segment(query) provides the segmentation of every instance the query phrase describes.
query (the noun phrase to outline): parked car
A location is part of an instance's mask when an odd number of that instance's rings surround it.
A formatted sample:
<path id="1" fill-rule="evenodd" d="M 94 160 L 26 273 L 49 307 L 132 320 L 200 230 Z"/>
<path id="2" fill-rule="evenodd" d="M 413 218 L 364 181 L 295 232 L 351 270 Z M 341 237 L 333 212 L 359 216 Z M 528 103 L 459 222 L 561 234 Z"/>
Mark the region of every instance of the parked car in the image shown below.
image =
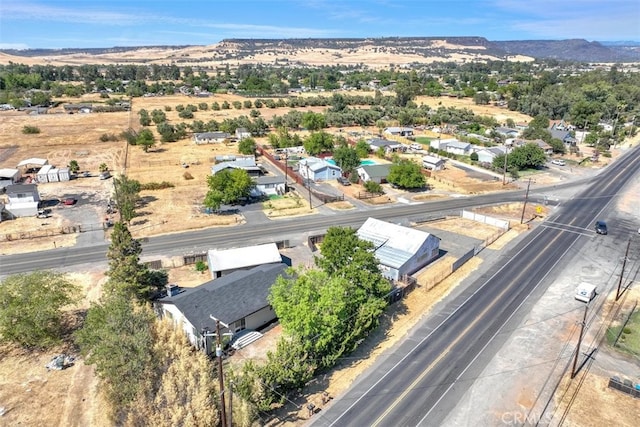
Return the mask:
<path id="1" fill-rule="evenodd" d="M 607 235 L 608 233 L 607 225 L 605 221 L 599 220 L 595 222 L 595 230 L 597 234 Z"/>
<path id="2" fill-rule="evenodd" d="M 347 178 L 343 177 L 338 177 L 337 180 L 340 184 L 344 186 L 348 186 L 352 184 L 351 183 Z"/>
<path id="3" fill-rule="evenodd" d="M 105 180 L 110 178 L 111 176 L 110 172 L 109 171 L 105 171 L 100 173 L 99 178 L 101 180 Z"/>
<path id="4" fill-rule="evenodd" d="M 552 164 L 560 166 L 565 166 L 566 164 L 564 160 L 560 159 L 553 159 L 551 162 Z"/>
<path id="5" fill-rule="evenodd" d="M 76 203 L 76 199 L 72 198 L 66 198 L 62 200 L 62 204 L 70 206 L 75 204 Z"/>

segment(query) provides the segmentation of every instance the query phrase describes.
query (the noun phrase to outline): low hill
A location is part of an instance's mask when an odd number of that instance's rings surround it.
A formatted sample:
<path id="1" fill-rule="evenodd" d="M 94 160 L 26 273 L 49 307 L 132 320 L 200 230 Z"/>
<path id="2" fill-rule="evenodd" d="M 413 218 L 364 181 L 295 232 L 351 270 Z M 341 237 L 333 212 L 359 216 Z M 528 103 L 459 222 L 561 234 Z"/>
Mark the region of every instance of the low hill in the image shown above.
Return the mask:
<path id="1" fill-rule="evenodd" d="M 387 67 L 391 64 L 402 66 L 440 62 L 462 62 L 495 60 L 530 61 L 540 57 L 585 62 L 623 62 L 640 61 L 640 49 L 637 45 L 619 44 L 604 44 L 578 39 L 570 40 L 490 41 L 482 37 L 388 37 L 384 38 L 302 39 L 226 39 L 214 45 L 206 46 L 158 46 L 67 49 L 0 50 L 0 63 L 50 64 L 55 65 L 110 64 L 134 63 L 191 65 L 201 67 L 247 64 L 251 63 L 310 66 L 332 65 L 336 64 L 358 66 L 364 65 L 374 68 Z"/>

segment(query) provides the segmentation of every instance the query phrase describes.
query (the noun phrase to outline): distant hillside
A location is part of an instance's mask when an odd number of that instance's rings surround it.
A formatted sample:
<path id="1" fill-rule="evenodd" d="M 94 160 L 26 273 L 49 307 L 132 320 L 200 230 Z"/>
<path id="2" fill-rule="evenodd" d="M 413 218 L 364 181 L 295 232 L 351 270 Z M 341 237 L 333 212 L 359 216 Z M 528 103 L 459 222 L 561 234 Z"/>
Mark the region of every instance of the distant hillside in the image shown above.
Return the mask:
<path id="1" fill-rule="evenodd" d="M 568 40 L 534 40 L 512 41 L 497 41 L 492 43 L 497 48 L 509 53 L 531 56 L 537 58 L 550 58 L 582 62 L 627 62 L 640 61 L 640 50 L 636 47 L 619 44 L 606 46 L 599 42 L 589 42 L 583 39 L 572 39 Z"/>
<path id="2" fill-rule="evenodd" d="M 213 68 L 222 65 L 259 64 L 287 64 L 304 66 L 345 65 L 357 66 L 365 65 L 375 68 L 387 67 L 391 64 L 399 66 L 437 62 L 462 62 L 497 60 L 528 61 L 538 58 L 550 58 L 582 62 L 640 62 L 640 44 L 631 42 L 610 42 L 606 44 L 579 39 L 559 40 L 490 41 L 482 37 L 387 37 L 382 38 L 236 39 L 226 39 L 212 46 L 156 46 L 66 49 L 0 50 L 0 63 L 14 62 L 18 63 L 59 65 L 144 63 L 151 64 L 174 64 Z"/>

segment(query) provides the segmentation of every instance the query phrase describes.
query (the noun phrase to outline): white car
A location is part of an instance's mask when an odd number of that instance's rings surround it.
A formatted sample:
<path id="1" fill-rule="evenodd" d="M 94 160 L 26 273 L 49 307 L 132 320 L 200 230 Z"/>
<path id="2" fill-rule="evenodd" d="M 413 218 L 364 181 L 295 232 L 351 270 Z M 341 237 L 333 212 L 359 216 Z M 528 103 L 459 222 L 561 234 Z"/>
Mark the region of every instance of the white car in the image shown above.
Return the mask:
<path id="1" fill-rule="evenodd" d="M 560 166 L 565 166 L 566 164 L 564 160 L 559 159 L 555 159 L 551 161 L 552 164 Z"/>

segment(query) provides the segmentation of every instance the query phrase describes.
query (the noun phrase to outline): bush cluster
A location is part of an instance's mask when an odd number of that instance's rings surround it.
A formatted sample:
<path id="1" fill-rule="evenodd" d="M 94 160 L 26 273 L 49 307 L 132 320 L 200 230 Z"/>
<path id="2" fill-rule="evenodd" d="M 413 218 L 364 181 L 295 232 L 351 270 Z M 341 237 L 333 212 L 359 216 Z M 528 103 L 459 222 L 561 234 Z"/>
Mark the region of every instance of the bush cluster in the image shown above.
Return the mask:
<path id="1" fill-rule="evenodd" d="M 171 183 L 166 181 L 161 181 L 163 182 L 155 182 L 145 183 L 140 185 L 140 190 L 158 190 L 175 187 L 175 185 Z"/>

